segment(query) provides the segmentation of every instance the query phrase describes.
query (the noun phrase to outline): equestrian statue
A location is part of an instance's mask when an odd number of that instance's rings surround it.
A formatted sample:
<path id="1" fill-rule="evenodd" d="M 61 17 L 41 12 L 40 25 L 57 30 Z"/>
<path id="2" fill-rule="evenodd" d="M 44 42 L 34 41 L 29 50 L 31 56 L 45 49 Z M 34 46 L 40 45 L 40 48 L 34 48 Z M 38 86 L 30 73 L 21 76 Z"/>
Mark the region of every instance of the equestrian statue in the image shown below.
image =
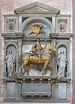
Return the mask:
<path id="1" fill-rule="evenodd" d="M 54 70 L 53 66 L 50 65 L 51 59 L 51 55 L 53 52 L 56 53 L 56 50 L 54 46 L 50 43 L 43 48 L 42 46 L 41 48 L 40 40 L 39 36 L 36 40 L 35 44 L 33 45 L 31 50 L 30 54 L 26 54 L 24 55 L 20 54 L 19 57 L 19 59 L 18 59 L 20 66 L 21 64 L 20 72 L 22 75 L 22 71 L 25 66 L 26 74 L 29 75 L 29 69 L 31 64 L 33 64 L 37 66 L 38 68 L 39 65 L 43 65 L 42 74 L 43 76 L 46 72 L 46 68 L 49 67 L 51 70 L 50 76 L 54 74 L 55 74 L 55 70 Z"/>

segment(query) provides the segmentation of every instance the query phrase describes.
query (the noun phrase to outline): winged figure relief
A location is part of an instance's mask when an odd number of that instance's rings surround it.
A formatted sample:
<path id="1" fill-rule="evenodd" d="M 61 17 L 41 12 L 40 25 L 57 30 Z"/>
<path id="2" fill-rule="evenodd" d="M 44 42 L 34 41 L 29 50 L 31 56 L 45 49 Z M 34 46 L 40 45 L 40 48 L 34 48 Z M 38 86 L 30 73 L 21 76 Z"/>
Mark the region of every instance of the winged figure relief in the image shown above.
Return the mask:
<path id="1" fill-rule="evenodd" d="M 37 36 L 42 33 L 44 32 L 43 29 L 44 26 L 41 24 L 34 24 L 30 26 L 29 27 L 30 31 L 29 35 L 31 35 L 36 34 Z"/>

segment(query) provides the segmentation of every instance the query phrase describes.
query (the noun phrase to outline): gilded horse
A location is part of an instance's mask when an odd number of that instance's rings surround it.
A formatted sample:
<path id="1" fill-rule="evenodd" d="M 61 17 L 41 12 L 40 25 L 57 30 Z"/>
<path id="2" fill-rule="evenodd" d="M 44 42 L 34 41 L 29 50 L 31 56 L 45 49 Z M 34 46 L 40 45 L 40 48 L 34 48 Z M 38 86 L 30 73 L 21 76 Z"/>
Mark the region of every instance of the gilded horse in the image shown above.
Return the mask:
<path id="1" fill-rule="evenodd" d="M 44 48 L 43 48 L 40 61 L 42 62 L 39 64 L 43 64 L 42 75 L 44 75 L 46 71 L 47 66 L 48 67 L 53 70 L 51 70 L 51 75 L 55 74 L 55 70 L 54 70 L 53 66 L 50 65 L 50 57 L 51 59 L 50 55 L 53 51 L 55 54 L 56 50 L 55 47 L 51 44 L 46 45 Z M 23 55 L 19 55 L 19 64 L 22 63 L 20 70 L 21 75 L 22 74 L 22 70 L 25 66 L 26 68 L 26 72 L 28 76 L 29 74 L 30 63 L 31 64 L 35 64 L 33 65 L 39 66 L 38 60 L 39 62 L 39 60 L 37 55 L 33 55 L 33 56 L 29 54 L 24 56 Z"/>

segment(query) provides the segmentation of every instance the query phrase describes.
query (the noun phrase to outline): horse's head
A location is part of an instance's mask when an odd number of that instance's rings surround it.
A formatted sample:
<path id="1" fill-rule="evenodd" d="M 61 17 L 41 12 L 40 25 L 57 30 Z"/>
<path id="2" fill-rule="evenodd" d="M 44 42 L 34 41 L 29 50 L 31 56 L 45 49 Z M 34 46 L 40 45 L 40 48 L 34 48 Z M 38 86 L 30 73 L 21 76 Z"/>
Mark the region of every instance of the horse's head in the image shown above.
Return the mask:
<path id="1" fill-rule="evenodd" d="M 54 46 L 50 43 L 50 45 L 49 43 L 46 47 L 46 51 L 51 52 L 49 53 L 56 52 L 56 50 Z"/>

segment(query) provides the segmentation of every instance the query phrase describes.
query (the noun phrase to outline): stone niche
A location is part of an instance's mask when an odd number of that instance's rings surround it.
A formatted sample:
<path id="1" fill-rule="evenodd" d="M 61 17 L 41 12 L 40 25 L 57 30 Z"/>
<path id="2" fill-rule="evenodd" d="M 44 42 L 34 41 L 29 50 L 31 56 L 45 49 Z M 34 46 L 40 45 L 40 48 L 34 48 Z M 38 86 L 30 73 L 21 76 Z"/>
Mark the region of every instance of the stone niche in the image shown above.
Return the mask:
<path id="1" fill-rule="evenodd" d="M 12 102 L 10 101 L 19 102 L 39 102 L 58 103 L 62 102 L 64 103 L 68 103 L 70 99 L 71 78 L 71 70 L 72 72 L 71 63 L 71 47 L 70 49 L 71 43 L 71 38 L 70 25 L 69 27 L 70 21 L 70 15 L 61 15 L 59 10 L 50 6 L 38 2 L 34 2 L 26 6 L 24 6 L 14 10 L 14 14 L 10 14 L 4 15 L 4 33 L 1 34 L 4 38 L 4 70 L 3 74 L 4 90 L 4 101 Z M 41 47 L 39 52 L 37 47 Z"/>

